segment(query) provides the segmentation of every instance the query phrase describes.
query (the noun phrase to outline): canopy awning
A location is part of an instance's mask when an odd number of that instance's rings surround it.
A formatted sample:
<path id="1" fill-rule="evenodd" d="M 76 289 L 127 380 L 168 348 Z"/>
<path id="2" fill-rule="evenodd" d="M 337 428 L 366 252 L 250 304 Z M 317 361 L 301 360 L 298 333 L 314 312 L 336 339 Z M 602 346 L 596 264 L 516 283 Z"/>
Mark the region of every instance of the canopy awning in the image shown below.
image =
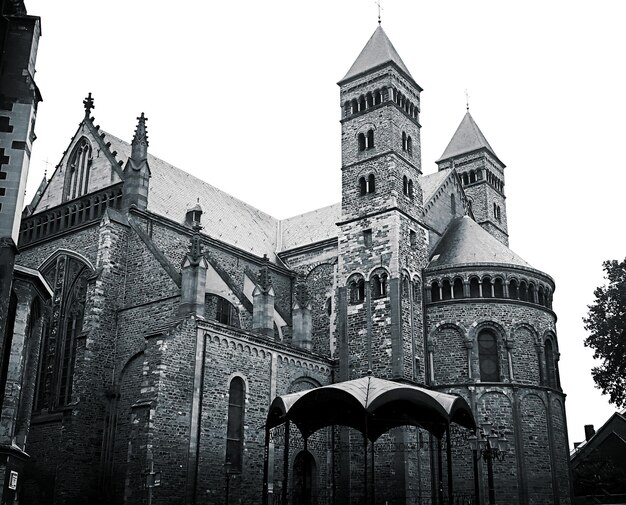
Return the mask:
<path id="1" fill-rule="evenodd" d="M 474 417 L 467 402 L 460 396 L 438 392 L 412 385 L 367 376 L 357 379 L 276 397 L 270 406 L 267 421 L 267 428 L 274 428 L 289 420 L 296 424 L 303 436 L 307 437 L 319 429 L 332 425 L 342 425 L 352 427 L 365 435 L 373 442 L 392 428 L 405 425 L 419 426 L 440 438 L 450 423 L 455 423 L 469 429 L 475 429 Z"/>

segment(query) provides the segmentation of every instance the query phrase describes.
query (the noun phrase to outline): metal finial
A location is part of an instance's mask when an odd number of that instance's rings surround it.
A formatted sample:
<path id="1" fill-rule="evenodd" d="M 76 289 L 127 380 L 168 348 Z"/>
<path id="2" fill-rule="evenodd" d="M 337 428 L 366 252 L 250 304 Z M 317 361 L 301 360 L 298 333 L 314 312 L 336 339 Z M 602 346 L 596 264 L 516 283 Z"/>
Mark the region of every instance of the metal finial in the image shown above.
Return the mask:
<path id="1" fill-rule="evenodd" d="M 469 96 L 467 88 L 465 91 L 466 99 L 466 109 L 468 113 L 469 111 Z"/>
<path id="2" fill-rule="evenodd" d="M 381 10 L 383 10 L 381 6 L 380 0 L 376 0 L 374 3 L 377 5 L 378 9 L 378 23 L 380 26 L 381 22 Z"/>
<path id="3" fill-rule="evenodd" d="M 89 92 L 87 97 L 83 100 L 83 104 L 85 109 L 85 116 L 89 118 L 92 109 L 95 108 L 94 101 L 91 92 Z"/>

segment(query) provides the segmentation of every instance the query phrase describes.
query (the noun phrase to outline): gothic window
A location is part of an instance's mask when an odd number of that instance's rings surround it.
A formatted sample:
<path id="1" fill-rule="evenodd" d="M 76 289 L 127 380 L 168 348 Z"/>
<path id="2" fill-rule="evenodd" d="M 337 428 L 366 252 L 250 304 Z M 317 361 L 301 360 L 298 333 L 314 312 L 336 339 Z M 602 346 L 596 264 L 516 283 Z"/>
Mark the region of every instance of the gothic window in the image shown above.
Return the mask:
<path id="1" fill-rule="evenodd" d="M 365 177 L 360 177 L 359 180 L 359 192 L 360 196 L 364 196 L 367 192 L 367 183 Z"/>
<path id="2" fill-rule="evenodd" d="M 92 159 L 92 150 L 90 142 L 84 136 L 75 146 L 67 164 L 64 184 L 63 199 L 65 201 L 73 199 L 87 193 Z"/>
<path id="3" fill-rule="evenodd" d="M 500 380 L 499 371 L 497 341 L 495 334 L 489 330 L 484 330 L 479 333 L 478 338 L 479 365 L 480 371 L 480 378 L 482 382 L 497 382 Z"/>
<path id="4" fill-rule="evenodd" d="M 370 193 L 374 193 L 376 188 L 375 187 L 375 178 L 374 174 L 370 174 L 368 177 L 368 183 L 367 192 Z"/>
<path id="5" fill-rule="evenodd" d="M 413 152 L 412 149 L 412 139 L 409 135 L 407 138 L 407 151 L 410 156 L 411 156 Z"/>
<path id="6" fill-rule="evenodd" d="M 454 299 L 460 299 L 464 297 L 463 283 L 462 279 L 458 278 L 454 280 L 453 289 L 453 295 Z"/>
<path id="7" fill-rule="evenodd" d="M 72 399 L 73 380 L 76 355 L 77 339 L 82 331 L 87 284 L 87 280 L 92 273 L 90 268 L 82 261 L 70 255 L 62 254 L 44 268 L 43 275 L 54 290 L 52 309 L 43 320 L 39 370 L 36 386 L 35 409 L 52 408 L 69 404 Z"/>
<path id="8" fill-rule="evenodd" d="M 228 406 L 228 415 L 226 441 L 226 453 L 225 464 L 228 473 L 241 473 L 242 468 L 244 429 L 245 384 L 242 378 L 238 377 L 234 377 L 231 381 L 229 389 Z"/>
<path id="9" fill-rule="evenodd" d="M 360 151 L 364 151 L 366 148 L 366 139 L 364 134 L 363 133 L 359 133 L 358 136 L 358 150 Z"/>
<path id="10" fill-rule="evenodd" d="M 470 279 L 470 297 L 475 298 L 481 297 L 480 296 L 480 286 L 478 278 L 474 277 Z"/>
<path id="11" fill-rule="evenodd" d="M 452 297 L 452 287 L 449 280 L 445 278 L 442 282 L 442 299 L 445 300 L 450 300 Z"/>
<path id="12" fill-rule="evenodd" d="M 509 298 L 513 299 L 517 299 L 519 298 L 518 285 L 517 281 L 514 279 L 512 279 L 509 284 Z"/>
<path id="13" fill-rule="evenodd" d="M 402 135 L 402 150 L 405 151 L 407 150 L 407 136 L 405 132 L 403 130 Z"/>
<path id="14" fill-rule="evenodd" d="M 367 133 L 367 149 L 373 149 L 374 147 L 374 132 L 371 128 Z"/>

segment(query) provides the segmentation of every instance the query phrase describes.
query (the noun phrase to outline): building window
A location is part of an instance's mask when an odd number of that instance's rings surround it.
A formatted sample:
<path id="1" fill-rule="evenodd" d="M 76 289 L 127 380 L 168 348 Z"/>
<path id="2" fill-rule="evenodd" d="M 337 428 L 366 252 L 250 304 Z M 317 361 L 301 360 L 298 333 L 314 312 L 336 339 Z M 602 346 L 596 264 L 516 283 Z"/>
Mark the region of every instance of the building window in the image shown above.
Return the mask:
<path id="1" fill-rule="evenodd" d="M 348 285 L 349 295 L 349 302 L 352 304 L 360 303 L 364 300 L 365 296 L 365 288 L 364 279 L 360 276 L 351 280 Z"/>
<path id="2" fill-rule="evenodd" d="M 360 196 L 364 196 L 367 192 L 367 182 L 365 178 L 366 177 L 360 177 L 359 180 L 359 194 Z"/>
<path id="3" fill-rule="evenodd" d="M 412 156 L 413 151 L 412 147 L 412 139 L 409 135 L 407 138 L 407 151 L 410 157 L 411 156 Z"/>
<path id="4" fill-rule="evenodd" d="M 480 297 L 480 284 L 478 278 L 474 277 L 470 280 L 470 297 L 472 298 L 476 298 Z"/>
<path id="5" fill-rule="evenodd" d="M 43 276 L 54 289 L 52 310 L 48 311 L 42 322 L 42 335 L 39 368 L 36 386 L 34 410 L 51 409 L 69 404 L 72 399 L 72 395 L 77 339 L 82 330 L 87 288 L 87 280 L 92 274 L 91 270 L 84 262 L 72 256 L 63 254 L 58 256 L 43 269 Z"/>
<path id="6" fill-rule="evenodd" d="M 409 180 L 408 185 L 408 194 L 409 198 L 413 199 L 414 195 L 413 181 L 411 180 Z"/>
<path id="7" fill-rule="evenodd" d="M 403 176 L 403 193 L 404 195 L 408 195 L 408 178 L 405 176 Z"/>
<path id="8" fill-rule="evenodd" d="M 410 240 L 410 245 L 411 247 L 415 247 L 417 244 L 417 235 L 415 231 L 414 230 L 410 230 L 409 234 Z"/>
<path id="9" fill-rule="evenodd" d="M 546 371 L 546 385 L 549 387 L 556 388 L 557 386 L 556 368 L 554 350 L 553 346 L 552 341 L 548 339 L 545 342 L 544 347 L 545 351 Z"/>
<path id="10" fill-rule="evenodd" d="M 207 320 L 214 320 L 220 323 L 232 326 L 239 327 L 239 320 L 237 308 L 228 300 L 220 296 L 212 294 L 207 294 L 205 297 L 205 316 Z"/>
<path id="11" fill-rule="evenodd" d="M 368 177 L 368 181 L 367 190 L 368 193 L 374 193 L 376 188 L 375 187 L 375 176 L 372 174 L 371 173 Z"/>
<path id="12" fill-rule="evenodd" d="M 386 272 L 381 274 L 377 274 L 373 275 L 371 279 L 372 289 L 372 298 L 378 298 L 387 296 L 387 276 Z"/>
<path id="13" fill-rule="evenodd" d="M 495 334 L 488 330 L 483 330 L 478 336 L 479 365 L 480 371 L 480 378 L 482 382 L 497 382 L 500 380 L 499 371 L 498 357 L 497 340 Z"/>
<path id="14" fill-rule="evenodd" d="M 228 414 L 226 442 L 226 452 L 225 465 L 227 469 L 227 473 L 241 473 L 242 469 L 242 464 L 244 433 L 245 384 L 242 378 L 238 377 L 234 377 L 231 381 L 229 390 L 228 405 Z"/>
<path id="15" fill-rule="evenodd" d="M 439 284 L 436 280 L 431 285 L 431 301 L 434 302 L 440 301 L 441 297 L 441 294 Z"/>
<path id="16" fill-rule="evenodd" d="M 366 147 L 368 150 L 374 148 L 374 132 L 371 128 L 367 133 L 367 143 Z"/>
<path id="17" fill-rule="evenodd" d="M 405 132 L 403 130 L 402 135 L 402 150 L 405 151 L 407 150 L 407 136 Z"/>
<path id="18" fill-rule="evenodd" d="M 453 289 L 453 295 L 454 299 L 462 299 L 464 296 L 463 286 L 463 282 L 462 279 L 458 278 L 454 280 Z"/>
<path id="19" fill-rule="evenodd" d="M 452 287 L 449 280 L 445 278 L 442 282 L 442 299 L 445 300 L 450 300 L 452 297 Z"/>
<path id="20" fill-rule="evenodd" d="M 84 194 L 88 193 L 88 189 L 92 156 L 92 152 L 91 143 L 83 136 L 75 146 L 69 159 L 66 169 L 63 194 L 63 201 L 74 199 Z"/>
<path id="21" fill-rule="evenodd" d="M 372 247 L 372 230 L 370 229 L 365 229 L 367 230 L 363 230 L 363 235 L 364 243 L 365 247 L 370 248 Z"/>
<path id="22" fill-rule="evenodd" d="M 366 148 L 366 139 L 365 134 L 361 133 L 359 133 L 357 138 L 358 140 L 358 150 L 360 151 L 364 151 Z"/>

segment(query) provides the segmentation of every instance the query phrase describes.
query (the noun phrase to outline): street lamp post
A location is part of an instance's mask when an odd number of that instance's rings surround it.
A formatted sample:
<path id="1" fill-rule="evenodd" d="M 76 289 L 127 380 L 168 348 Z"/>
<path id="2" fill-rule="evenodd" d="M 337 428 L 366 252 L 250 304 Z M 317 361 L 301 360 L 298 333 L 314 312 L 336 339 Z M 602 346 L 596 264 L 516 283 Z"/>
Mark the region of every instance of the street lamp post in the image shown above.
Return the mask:
<path id="1" fill-rule="evenodd" d="M 475 494 L 476 502 L 479 503 L 479 492 L 477 466 L 478 460 L 483 459 L 487 463 L 488 481 L 489 505 L 495 505 L 495 492 L 493 470 L 493 460 L 503 461 L 508 448 L 508 442 L 505 436 L 493 427 L 492 423 L 485 417 L 482 427 L 478 429 L 478 436 L 474 435 L 469 438 L 474 456 L 474 472 Z"/>

